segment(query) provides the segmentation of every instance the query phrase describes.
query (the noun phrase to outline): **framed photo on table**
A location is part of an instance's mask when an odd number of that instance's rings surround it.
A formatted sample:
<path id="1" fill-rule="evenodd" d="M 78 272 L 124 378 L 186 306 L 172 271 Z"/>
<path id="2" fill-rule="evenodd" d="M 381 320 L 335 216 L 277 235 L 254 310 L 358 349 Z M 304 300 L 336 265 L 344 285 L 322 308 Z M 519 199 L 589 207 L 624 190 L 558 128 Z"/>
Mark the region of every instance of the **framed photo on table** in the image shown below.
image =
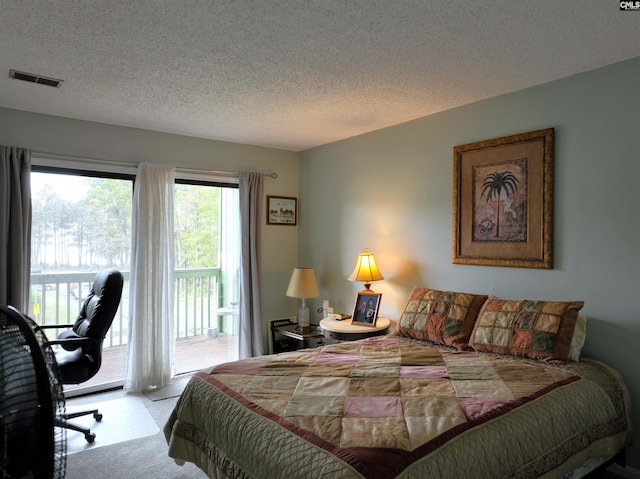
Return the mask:
<path id="1" fill-rule="evenodd" d="M 289 225 L 293 226 L 297 225 L 297 198 L 293 197 L 267 196 L 267 209 L 266 213 L 267 221 L 266 220 L 267 225 Z"/>
<path id="2" fill-rule="evenodd" d="M 456 264 L 466 264 L 553 269 L 553 204 L 554 128 L 541 130 L 463 145 L 454 147 L 453 221 L 452 262 Z"/>
<path id="3" fill-rule="evenodd" d="M 375 327 L 380 305 L 381 293 L 370 292 L 366 291 L 362 291 L 358 293 L 355 305 L 351 323 L 354 324 L 365 326 Z"/>

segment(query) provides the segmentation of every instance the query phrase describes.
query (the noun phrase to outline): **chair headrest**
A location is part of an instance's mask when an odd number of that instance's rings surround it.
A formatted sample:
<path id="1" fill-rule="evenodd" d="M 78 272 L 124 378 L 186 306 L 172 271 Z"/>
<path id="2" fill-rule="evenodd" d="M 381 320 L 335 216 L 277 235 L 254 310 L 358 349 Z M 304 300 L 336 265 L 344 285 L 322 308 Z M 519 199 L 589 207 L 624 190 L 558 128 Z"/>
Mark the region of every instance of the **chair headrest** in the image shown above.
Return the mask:
<path id="1" fill-rule="evenodd" d="M 123 286 L 123 276 L 117 269 L 110 269 L 103 271 L 97 273 L 93 281 L 91 290 L 93 294 L 100 296 L 104 296 L 106 292 L 114 292 L 121 291 Z"/>
<path id="2" fill-rule="evenodd" d="M 79 336 L 87 336 L 95 338 L 104 338 L 112 322 L 120 303 L 124 280 L 122 275 L 117 269 L 110 269 L 99 273 L 95 276 L 90 293 L 83 304 L 73 329 Z"/>

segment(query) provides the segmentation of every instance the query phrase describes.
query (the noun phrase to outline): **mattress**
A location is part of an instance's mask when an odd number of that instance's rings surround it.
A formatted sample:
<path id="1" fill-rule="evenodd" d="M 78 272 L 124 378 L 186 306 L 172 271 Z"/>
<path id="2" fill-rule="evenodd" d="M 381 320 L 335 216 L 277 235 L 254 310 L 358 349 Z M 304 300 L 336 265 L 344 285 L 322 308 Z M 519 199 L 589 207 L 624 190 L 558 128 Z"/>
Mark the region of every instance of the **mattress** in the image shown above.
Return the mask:
<path id="1" fill-rule="evenodd" d="M 612 457 L 629 443 L 631 436 L 629 395 L 619 374 L 605 363 L 586 359 L 561 365 L 489 353 L 462 351 L 428 342 L 396 336 L 385 336 L 227 363 L 196 374 L 188 383 L 164 428 L 171 458 L 196 463 L 209 477 L 256 478 L 367 478 L 376 479 L 434 477 L 443 478 L 562 477 L 595 458 Z"/>

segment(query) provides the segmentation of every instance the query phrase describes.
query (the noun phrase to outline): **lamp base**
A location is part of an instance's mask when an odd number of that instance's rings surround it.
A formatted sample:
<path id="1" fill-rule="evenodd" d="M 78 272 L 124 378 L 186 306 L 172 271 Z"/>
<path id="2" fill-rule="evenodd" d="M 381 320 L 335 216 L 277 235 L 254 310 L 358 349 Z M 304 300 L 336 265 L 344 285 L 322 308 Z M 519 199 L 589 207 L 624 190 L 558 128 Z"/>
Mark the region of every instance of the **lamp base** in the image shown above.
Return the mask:
<path id="1" fill-rule="evenodd" d="M 302 298 L 302 302 L 300 307 L 298 310 L 298 326 L 296 329 L 297 332 L 307 332 L 311 330 L 309 323 L 309 310 L 306 305 L 305 298 Z"/>
<path id="2" fill-rule="evenodd" d="M 313 327 L 311 326 L 298 326 L 295 330 L 295 332 L 300 333 L 309 333 L 313 331 Z"/>
<path id="3" fill-rule="evenodd" d="M 376 294 L 375 291 L 371 290 L 371 282 L 365 282 L 364 285 L 365 289 L 359 291 L 359 294 Z"/>

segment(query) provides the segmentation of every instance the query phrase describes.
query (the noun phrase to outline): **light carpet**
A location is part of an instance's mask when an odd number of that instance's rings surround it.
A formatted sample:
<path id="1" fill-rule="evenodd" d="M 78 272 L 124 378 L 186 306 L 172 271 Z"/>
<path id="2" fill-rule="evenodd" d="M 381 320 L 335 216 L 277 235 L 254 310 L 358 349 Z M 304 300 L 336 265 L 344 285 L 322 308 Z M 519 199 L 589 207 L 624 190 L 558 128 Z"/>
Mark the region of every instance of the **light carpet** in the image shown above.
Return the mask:
<path id="1" fill-rule="evenodd" d="M 167 386 L 149 391 L 145 391 L 144 393 L 151 401 L 156 401 L 180 396 L 193 374 L 183 374 L 172 378 L 171 383 Z"/>
<path id="2" fill-rule="evenodd" d="M 72 419 L 69 421 L 84 427 L 89 427 L 96 436 L 94 443 L 87 443 L 83 433 L 67 429 L 67 455 L 72 454 L 122 442 L 153 435 L 160 431 L 158 426 L 139 397 L 132 396 L 100 402 L 69 406 L 66 408 L 68 413 L 90 409 L 98 409 L 103 415 L 103 420 L 99 422 L 94 419 L 93 414 Z"/>
<path id="3" fill-rule="evenodd" d="M 149 436 L 96 448 L 88 448 L 83 452 L 67 455 L 66 479 L 206 479 L 206 475 L 194 464 L 187 463 L 180 467 L 168 454 L 168 446 L 161 429 L 165 424 L 177 402 L 177 397 L 161 400 L 153 401 L 143 394 L 126 393 L 120 389 L 96 395 L 70 399 L 72 404 L 93 402 L 98 397 L 102 400 L 135 397 L 141 400 L 159 428 L 159 432 Z M 111 420 L 105 415 L 103 422 Z"/>

